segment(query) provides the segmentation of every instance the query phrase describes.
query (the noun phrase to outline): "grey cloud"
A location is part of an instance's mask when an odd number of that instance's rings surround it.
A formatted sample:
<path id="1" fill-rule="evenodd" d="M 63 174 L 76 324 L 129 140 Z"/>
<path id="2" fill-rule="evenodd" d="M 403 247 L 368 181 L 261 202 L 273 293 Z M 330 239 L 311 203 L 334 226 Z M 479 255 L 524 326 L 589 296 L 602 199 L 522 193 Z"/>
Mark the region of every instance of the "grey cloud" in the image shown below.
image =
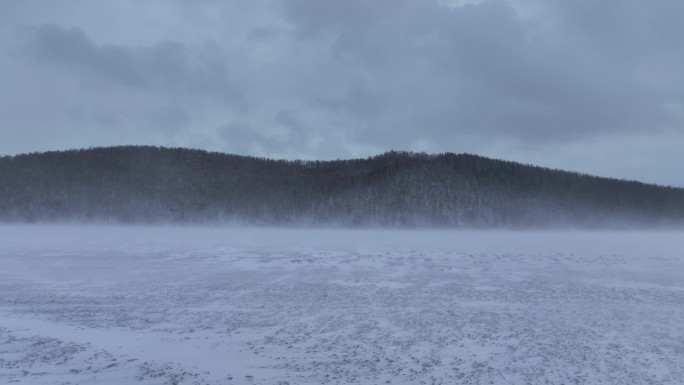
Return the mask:
<path id="1" fill-rule="evenodd" d="M 47 24 L 38 26 L 21 26 L 8 33 L 5 28 L 2 50 L 8 53 L 0 57 L 4 88 L 0 87 L 0 123 L 13 132 L 5 136 L 16 139 L 12 142 L 0 143 L 0 151 L 11 153 L 13 145 L 17 152 L 92 145 L 126 144 L 133 143 L 175 145 L 211 142 L 203 137 L 217 121 L 244 111 L 249 107 L 238 89 L 232 84 L 226 59 L 216 44 L 205 41 L 190 45 L 167 39 L 151 45 L 127 46 L 96 43 L 80 28 Z"/>
<path id="2" fill-rule="evenodd" d="M 196 47 L 189 47 L 176 41 L 166 40 L 152 46 L 123 47 L 111 44 L 96 45 L 82 30 L 74 27 L 67 28 L 49 24 L 34 28 L 24 28 L 24 40 L 21 49 L 29 57 L 46 67 L 59 66 L 66 71 L 70 71 L 77 77 L 86 76 L 90 79 L 109 82 L 120 86 L 136 88 L 151 92 L 183 92 L 204 97 L 211 97 L 236 105 L 243 103 L 239 92 L 230 82 L 227 65 L 219 54 L 220 50 L 215 44 L 205 43 Z"/>
<path id="3" fill-rule="evenodd" d="M 489 135 L 502 135 L 529 141 L 557 141 L 613 132 L 653 130 L 679 127 L 683 121 L 666 106 L 671 102 L 666 90 L 656 88 L 640 77 L 641 73 L 629 63 L 620 63 L 625 58 L 605 56 L 610 49 L 585 36 L 581 42 L 567 41 L 566 30 L 556 31 L 557 38 L 548 40 L 540 23 L 520 17 L 512 5 L 502 1 L 488 1 L 447 10 L 434 2 L 384 2 L 384 12 L 374 12 L 379 3 L 322 1 L 315 7 L 312 0 L 290 0 L 288 13 L 301 28 L 300 33 L 313 39 L 321 35 L 331 36 L 336 55 L 351 55 L 359 60 L 374 79 L 385 79 L 384 96 L 392 115 L 403 118 L 392 125 L 409 137 L 416 126 L 422 126 L 439 133 L 446 130 Z M 632 12 L 613 20 L 622 28 L 629 18 L 638 18 L 643 4 L 631 6 Z M 580 15 L 577 20 L 564 20 L 574 28 L 587 21 Z M 332 3 L 338 6 L 333 10 L 343 15 L 334 23 L 332 11 L 326 5 Z M 620 6 L 613 3 L 613 7 L 595 6 L 595 12 L 607 12 Z M 576 13 L 560 11 L 573 19 Z M 560 2 L 556 7 L 561 8 L 572 2 Z M 611 26 L 602 25 L 602 29 L 610 30 Z M 344 105 L 342 101 L 328 104 Z M 409 106 L 409 116 L 403 116 Z"/>
<path id="4" fill-rule="evenodd" d="M 300 155 L 305 146 L 301 123 L 287 111 L 281 111 L 274 119 L 274 124 L 282 127 L 286 131 L 271 130 L 267 131 L 254 126 L 244 121 L 236 121 L 217 127 L 217 133 L 221 141 L 232 151 L 239 153 L 244 153 L 262 156 L 267 156 L 280 158 L 288 155 L 292 155 L 292 150 L 299 150 Z"/>
<path id="5" fill-rule="evenodd" d="M 225 125 L 220 126 L 216 129 L 218 136 L 230 150 L 239 153 L 254 153 L 255 147 L 267 140 L 267 139 L 247 123 L 235 121 Z"/>
<path id="6" fill-rule="evenodd" d="M 0 92 L 0 152 L 8 153 L 54 147 L 132 143 L 193 146 L 264 156 L 320 158 L 359 156 L 390 149 L 472 152 L 538 162 L 560 167 L 581 164 L 589 173 L 592 165 L 579 162 L 582 147 L 593 153 L 605 149 L 615 163 L 639 164 L 624 172 L 616 165 L 615 175 L 661 175 L 649 161 L 634 162 L 634 152 L 640 142 L 647 141 L 651 158 L 676 150 L 662 141 L 684 137 L 684 23 L 684 2 L 669 0 L 487 0 L 449 7 L 444 0 L 257 0 L 248 2 L 118 1 L 96 6 L 84 1 L 75 5 L 11 0 L 0 6 Z M 660 158 L 684 160 L 684 155 L 673 154 Z M 128 19 L 125 29 L 113 19 Z"/>

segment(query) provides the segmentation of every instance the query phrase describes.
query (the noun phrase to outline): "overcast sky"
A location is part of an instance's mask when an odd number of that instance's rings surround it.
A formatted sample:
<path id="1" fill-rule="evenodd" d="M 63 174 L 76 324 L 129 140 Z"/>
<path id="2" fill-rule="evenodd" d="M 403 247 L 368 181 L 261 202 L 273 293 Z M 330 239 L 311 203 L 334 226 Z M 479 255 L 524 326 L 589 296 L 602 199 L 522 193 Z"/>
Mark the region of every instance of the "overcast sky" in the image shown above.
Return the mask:
<path id="1" fill-rule="evenodd" d="M 435 152 L 466 152 L 607 176 L 684 186 L 684 1 L 678 0 L 243 0 L 57 1 L 6 0 L 0 1 L 0 154 L 122 144 L 181 146 L 278 158 L 330 159 L 373 155 L 390 149 Z"/>

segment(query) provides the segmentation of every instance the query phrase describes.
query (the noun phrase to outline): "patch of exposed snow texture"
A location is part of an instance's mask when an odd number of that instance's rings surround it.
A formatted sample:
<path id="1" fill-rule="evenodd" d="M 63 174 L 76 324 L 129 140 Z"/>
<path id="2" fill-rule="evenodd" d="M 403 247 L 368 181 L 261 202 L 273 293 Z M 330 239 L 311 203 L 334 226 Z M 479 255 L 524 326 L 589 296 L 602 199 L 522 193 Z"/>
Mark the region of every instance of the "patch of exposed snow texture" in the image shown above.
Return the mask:
<path id="1" fill-rule="evenodd" d="M 302 230 L 191 228 L 0 226 L 0 383 L 35 384 L 553 384 L 684 384 L 684 234 L 632 232 L 523 232 Z"/>

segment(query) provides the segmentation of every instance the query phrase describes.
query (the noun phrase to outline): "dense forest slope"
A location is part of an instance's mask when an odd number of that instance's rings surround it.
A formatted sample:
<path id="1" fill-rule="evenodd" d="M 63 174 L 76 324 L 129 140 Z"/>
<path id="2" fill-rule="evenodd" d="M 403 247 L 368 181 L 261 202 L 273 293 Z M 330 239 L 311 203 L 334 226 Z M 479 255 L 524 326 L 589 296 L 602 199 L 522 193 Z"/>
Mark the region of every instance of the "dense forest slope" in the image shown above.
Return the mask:
<path id="1" fill-rule="evenodd" d="M 175 148 L 127 146 L 40 153 L 0 157 L 0 222 L 38 221 L 83 221 L 135 223 L 186 222 L 285 225 L 378 226 L 470 226 L 474 227 L 619 226 L 625 225 L 646 226 L 680 224 L 684 218 L 684 190 L 615 179 L 609 179 L 463 154 L 432 155 L 401 152 L 390 152 L 366 159 L 327 161 L 285 161 Z"/>

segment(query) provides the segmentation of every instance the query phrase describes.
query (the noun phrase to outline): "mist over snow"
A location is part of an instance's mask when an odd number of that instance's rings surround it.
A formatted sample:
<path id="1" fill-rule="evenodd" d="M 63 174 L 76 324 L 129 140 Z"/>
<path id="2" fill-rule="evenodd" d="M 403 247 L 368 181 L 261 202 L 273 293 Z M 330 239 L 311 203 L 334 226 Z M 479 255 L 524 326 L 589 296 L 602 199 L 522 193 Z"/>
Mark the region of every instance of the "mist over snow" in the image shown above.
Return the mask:
<path id="1" fill-rule="evenodd" d="M 681 383 L 684 379 L 682 352 L 684 348 L 684 239 L 679 232 L 563 232 L 238 229 L 186 227 L 0 226 L 0 383 L 155 384 L 388 384 L 455 384 Z"/>

